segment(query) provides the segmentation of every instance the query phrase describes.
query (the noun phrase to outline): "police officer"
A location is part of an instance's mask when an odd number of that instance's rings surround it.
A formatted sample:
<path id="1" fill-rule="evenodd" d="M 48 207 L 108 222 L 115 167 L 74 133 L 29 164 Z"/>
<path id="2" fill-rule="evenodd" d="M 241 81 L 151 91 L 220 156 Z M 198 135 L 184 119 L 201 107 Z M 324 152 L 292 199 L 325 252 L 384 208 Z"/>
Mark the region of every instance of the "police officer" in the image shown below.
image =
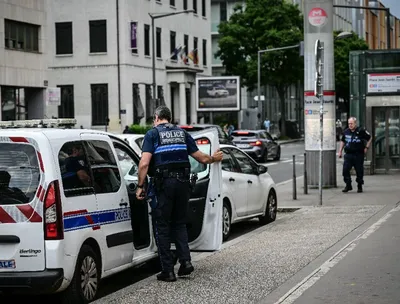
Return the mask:
<path id="1" fill-rule="evenodd" d="M 342 192 L 347 192 L 352 190 L 352 182 L 350 172 L 351 168 L 354 167 L 356 172 L 356 181 L 358 185 L 358 193 L 361 193 L 363 191 L 362 186 L 364 183 L 363 178 L 364 160 L 364 156 L 369 148 L 372 140 L 372 138 L 368 131 L 364 129 L 357 126 L 357 119 L 354 117 L 350 117 L 348 120 L 348 127 L 343 133 L 339 150 L 339 158 L 343 157 L 342 154 L 343 147 L 345 152 L 343 168 L 343 175 L 344 181 L 346 185 Z"/>
<path id="2" fill-rule="evenodd" d="M 162 271 L 156 279 L 169 282 L 176 281 L 173 258 L 170 249 L 171 240 L 175 242 L 177 254 L 181 265 L 178 272 L 178 276 L 188 275 L 195 270 L 191 262 L 186 225 L 186 217 L 190 192 L 190 169 L 189 154 L 200 163 L 209 164 L 222 161 L 223 153 L 219 151 L 210 156 L 199 151 L 193 138 L 185 131 L 171 124 L 171 112 L 166 106 L 161 106 L 156 109 L 154 117 L 154 127 L 146 133 L 143 143 L 141 160 L 139 164 L 137 199 L 144 199 L 145 194 L 144 185 L 147 174 L 154 177 L 156 204 L 152 206 L 152 215 L 155 234 Z"/>

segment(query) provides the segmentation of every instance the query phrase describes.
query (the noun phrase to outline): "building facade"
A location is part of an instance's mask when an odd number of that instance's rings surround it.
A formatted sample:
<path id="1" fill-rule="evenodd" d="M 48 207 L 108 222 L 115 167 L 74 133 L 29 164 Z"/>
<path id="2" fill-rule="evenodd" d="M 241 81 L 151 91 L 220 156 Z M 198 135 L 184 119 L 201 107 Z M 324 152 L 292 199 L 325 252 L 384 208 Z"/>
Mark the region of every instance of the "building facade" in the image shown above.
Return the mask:
<path id="1" fill-rule="evenodd" d="M 102 0 L 72 1 L 54 0 L 49 2 L 48 24 L 49 48 L 48 46 L 49 86 L 61 88 L 61 103 L 54 111 L 55 117 L 76 117 L 79 126 L 104 129 L 108 123 L 110 130 L 120 131 L 124 126 L 133 123 L 151 123 L 154 109 L 157 105 L 164 104 L 172 108 L 174 121 L 184 124 L 197 121 L 195 86 L 196 75 L 203 76 L 211 75 L 210 2 L 205 0 L 139 0 L 135 1 L 123 0 L 116 1 Z M 155 19 L 154 40 L 156 60 L 155 64 L 157 92 L 152 91 L 152 53 L 152 33 L 150 13 L 173 13 L 193 9 L 195 13 L 187 13 Z M 193 58 L 187 60 L 185 56 Z"/>
<path id="2" fill-rule="evenodd" d="M 46 6 L 46 0 L 29 1 L 17 0 L 0 0 L 0 97 L 1 103 L 0 120 L 33 119 L 38 118 L 42 118 L 48 115 L 45 102 L 46 96 L 47 74 L 46 76 L 48 43 L 47 39 Z"/>

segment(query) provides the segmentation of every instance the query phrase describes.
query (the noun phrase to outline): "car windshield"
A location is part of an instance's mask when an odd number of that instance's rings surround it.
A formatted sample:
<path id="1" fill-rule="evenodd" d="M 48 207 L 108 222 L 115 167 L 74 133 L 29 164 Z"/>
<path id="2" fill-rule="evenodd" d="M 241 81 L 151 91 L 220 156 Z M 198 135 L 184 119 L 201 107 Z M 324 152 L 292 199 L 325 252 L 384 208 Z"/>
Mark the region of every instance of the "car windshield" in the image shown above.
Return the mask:
<path id="1" fill-rule="evenodd" d="M 0 205 L 9 205 L 26 204 L 33 200 L 36 192 L 38 188 L 41 176 L 36 152 L 35 148 L 31 145 L 19 143 L 0 143 Z"/>

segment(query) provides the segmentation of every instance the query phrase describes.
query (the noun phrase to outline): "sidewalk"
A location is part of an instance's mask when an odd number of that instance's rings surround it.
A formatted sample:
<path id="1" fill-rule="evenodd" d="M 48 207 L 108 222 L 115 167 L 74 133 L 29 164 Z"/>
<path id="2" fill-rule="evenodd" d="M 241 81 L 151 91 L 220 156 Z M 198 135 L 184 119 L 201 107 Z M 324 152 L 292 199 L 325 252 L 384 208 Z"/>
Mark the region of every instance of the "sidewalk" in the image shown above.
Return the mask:
<path id="1" fill-rule="evenodd" d="M 276 142 L 280 145 L 291 144 L 289 143 L 303 142 L 304 140 L 303 136 L 302 138 L 297 139 L 283 140 L 279 140 Z"/>
<path id="2" fill-rule="evenodd" d="M 353 234 L 381 216 L 388 208 L 392 208 L 400 199 L 400 175 L 384 176 L 378 175 L 365 177 L 365 193 L 354 193 L 342 194 L 341 179 L 338 179 L 339 189 L 324 190 L 324 207 L 315 207 L 318 203 L 318 190 L 310 190 L 307 196 L 302 195 L 300 179 L 298 183 L 298 200 L 291 201 L 291 183 L 278 185 L 278 206 L 282 208 L 301 207 L 297 211 L 279 213 L 276 221 L 223 244 L 221 251 L 213 253 L 192 253 L 195 271 L 190 277 L 182 278 L 173 283 L 160 282 L 153 276 L 134 284 L 96 301 L 94 303 L 120 304 L 125 303 L 204 303 L 257 303 L 270 300 L 275 303 L 274 297 L 280 298 L 280 289 L 285 289 L 287 284 L 303 272 L 309 275 L 309 268 L 319 263 L 321 258 L 343 242 Z"/>

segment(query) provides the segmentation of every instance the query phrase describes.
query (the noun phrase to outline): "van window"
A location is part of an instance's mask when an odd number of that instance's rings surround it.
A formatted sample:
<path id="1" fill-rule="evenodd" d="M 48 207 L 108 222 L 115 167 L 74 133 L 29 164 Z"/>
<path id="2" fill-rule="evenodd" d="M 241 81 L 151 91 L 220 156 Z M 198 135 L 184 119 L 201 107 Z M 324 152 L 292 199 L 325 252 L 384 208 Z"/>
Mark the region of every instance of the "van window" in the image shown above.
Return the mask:
<path id="1" fill-rule="evenodd" d="M 89 140 L 85 142 L 85 148 L 94 180 L 94 187 L 97 194 L 117 192 L 121 186 L 121 178 L 116 160 L 114 156 L 113 151 L 110 146 L 106 141 L 94 140 Z"/>
<path id="2" fill-rule="evenodd" d="M 190 155 L 189 158 L 191 169 L 191 173 L 197 173 L 198 177 L 199 180 L 207 176 L 209 172 L 209 166 L 211 165 L 200 163 L 192 157 Z M 211 152 L 211 146 L 208 139 L 204 138 L 202 139 L 196 140 L 197 146 L 201 152 L 208 154 L 212 153 Z"/>
<path id="3" fill-rule="evenodd" d="M 82 141 L 75 141 L 71 142 L 68 142 L 63 145 L 59 153 L 59 163 L 64 191 L 66 197 L 86 195 L 94 193 L 93 181 L 91 175 L 89 167 L 89 163 L 86 156 L 84 146 Z"/>
<path id="4" fill-rule="evenodd" d="M 25 204 L 30 202 L 34 199 L 40 180 L 40 171 L 36 151 L 34 147 L 26 144 L 12 143 L 0 143 L 0 205 L 12 205 Z"/>

